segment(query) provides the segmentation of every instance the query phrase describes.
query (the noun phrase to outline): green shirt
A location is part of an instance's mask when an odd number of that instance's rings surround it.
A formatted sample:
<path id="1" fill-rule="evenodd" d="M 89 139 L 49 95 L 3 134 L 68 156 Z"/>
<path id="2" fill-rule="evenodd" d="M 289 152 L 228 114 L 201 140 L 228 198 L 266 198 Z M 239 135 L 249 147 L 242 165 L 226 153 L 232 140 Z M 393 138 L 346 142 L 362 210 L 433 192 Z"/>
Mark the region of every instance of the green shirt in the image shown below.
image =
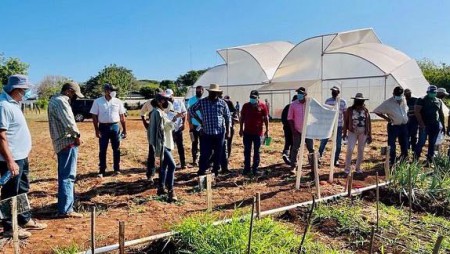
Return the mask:
<path id="1" fill-rule="evenodd" d="M 428 96 L 424 96 L 423 98 L 418 98 L 416 104 L 417 105 L 422 106 L 421 113 L 422 118 L 425 125 L 429 125 L 436 124 L 440 122 L 440 112 L 442 112 L 442 102 L 440 99 L 436 98 L 432 98 Z"/>

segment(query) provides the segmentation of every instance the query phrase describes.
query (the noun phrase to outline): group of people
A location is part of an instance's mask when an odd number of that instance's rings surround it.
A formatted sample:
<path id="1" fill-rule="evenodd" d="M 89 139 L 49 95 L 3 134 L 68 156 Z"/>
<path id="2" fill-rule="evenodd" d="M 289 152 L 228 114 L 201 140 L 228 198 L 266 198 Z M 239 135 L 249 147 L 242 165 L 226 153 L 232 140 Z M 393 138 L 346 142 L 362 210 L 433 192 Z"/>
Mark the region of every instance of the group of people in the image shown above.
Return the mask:
<path id="1" fill-rule="evenodd" d="M 197 85 L 195 95 L 188 100 L 186 108 L 184 101 L 176 100 L 172 90 L 159 91 L 154 98 L 146 102 L 141 109 L 141 116 L 148 140 L 147 179 L 153 183 L 156 172 L 156 160 L 160 162 L 157 195 L 166 195 L 169 202 L 178 201 L 174 189 L 174 172 L 177 167 L 172 152 L 176 145 L 180 161 L 179 168 L 194 167 L 198 166 L 198 176 L 205 175 L 209 168 L 216 175 L 229 172 L 228 161 L 232 147 L 235 125 L 239 124 L 239 136 L 243 139 L 244 151 L 244 175 L 260 175 L 260 148 L 265 138 L 269 136 L 269 110 L 267 102 L 260 101 L 259 93 L 256 89 L 250 92 L 248 102 L 234 106 L 229 96 L 223 96 L 223 92 L 217 84 L 211 84 L 207 90 L 209 95 L 203 98 L 204 88 Z M 408 149 L 412 149 L 417 160 L 420 155 L 427 138 L 429 143 L 427 157 L 429 164 L 433 161 L 435 143 L 439 132 L 445 132 L 442 96 L 442 90 L 434 86 L 428 86 L 427 95 L 421 98 L 413 98 L 410 90 L 396 87 L 393 92 L 393 96 L 374 109 L 373 113 L 388 121 L 387 129 L 391 163 L 408 158 Z M 1 200 L 29 191 L 28 156 L 31 149 L 31 136 L 20 106 L 25 94 L 31 88 L 27 77 L 23 75 L 11 75 L 0 96 L 0 175 L 4 175 L 9 171 L 13 177 L 1 188 Z M 49 128 L 54 150 L 57 156 L 58 188 L 58 217 L 82 218 L 83 215 L 74 211 L 74 184 L 76 177 L 78 149 L 82 142 L 80 133 L 71 109 L 71 102 L 84 97 L 78 84 L 74 82 L 66 82 L 62 87 L 61 91 L 50 99 L 48 110 Z M 358 143 L 358 155 L 355 167 L 357 173 L 361 173 L 364 147 L 372 141 L 372 133 L 370 112 L 365 105 L 366 98 L 359 92 L 353 98 L 353 104 L 349 107 L 344 99 L 339 98 L 340 88 L 331 87 L 331 97 L 324 102 L 332 108 L 339 102 L 339 113 L 336 140 L 336 149 L 334 165 L 338 166 L 342 140 L 347 138 L 347 150 L 344 172 L 350 174 L 353 149 Z M 120 142 L 127 137 L 125 109 L 121 100 L 117 98 L 117 90 L 111 83 L 103 86 L 104 94 L 95 100 L 90 111 L 93 116 L 93 125 L 99 144 L 99 170 L 98 177 L 104 177 L 107 167 L 106 159 L 107 149 L 110 142 L 113 152 L 113 169 L 115 175 L 120 174 Z M 303 86 L 296 90 L 296 94 L 282 112 L 282 119 L 285 141 L 282 157 L 285 162 L 295 169 L 297 165 L 297 156 L 300 148 L 306 105 L 307 91 Z M 33 219 L 30 212 L 19 214 L 18 221 L 20 226 L 19 237 L 23 239 L 32 235 L 28 230 L 42 230 L 48 226 Z M 192 146 L 192 164 L 186 163 L 183 134 L 187 124 Z M 8 237 L 12 235 L 11 219 L 3 219 L 4 236 Z M 314 153 L 313 139 L 305 138 L 306 147 L 310 154 Z M 323 156 L 328 139 L 320 140 L 319 155 Z M 396 158 L 395 143 L 399 139 L 401 154 Z M 314 174 L 310 173 L 310 178 L 314 179 Z M 309 157 L 311 166 L 314 161 Z M 444 96 L 448 95 L 444 89 Z"/>

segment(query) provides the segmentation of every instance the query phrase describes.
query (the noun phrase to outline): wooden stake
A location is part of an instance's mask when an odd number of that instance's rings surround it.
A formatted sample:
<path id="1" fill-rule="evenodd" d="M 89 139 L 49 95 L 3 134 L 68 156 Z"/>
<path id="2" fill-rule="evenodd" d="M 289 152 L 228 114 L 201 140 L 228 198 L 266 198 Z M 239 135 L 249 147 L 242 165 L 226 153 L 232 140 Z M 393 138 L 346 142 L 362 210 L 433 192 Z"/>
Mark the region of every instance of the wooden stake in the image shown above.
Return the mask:
<path id="1" fill-rule="evenodd" d="M 13 242 L 14 254 L 19 254 L 20 252 L 19 232 L 18 225 L 18 221 L 17 216 L 18 218 L 18 214 L 17 209 L 18 211 L 17 204 L 17 196 L 13 196 L 11 200 L 11 206 L 12 220 L 13 238 Z"/>
<path id="2" fill-rule="evenodd" d="M 318 159 L 319 155 L 316 151 L 313 155 L 314 167 L 313 166 L 315 180 L 316 194 L 319 199 L 321 198 L 321 193 L 320 188 L 319 175 L 318 170 L 319 172 L 318 165 Z"/>
<path id="3" fill-rule="evenodd" d="M 206 177 L 207 196 L 207 211 L 210 212 L 211 212 L 213 208 L 212 207 L 212 181 L 211 174 L 207 174 Z"/>
<path id="4" fill-rule="evenodd" d="M 247 253 L 250 254 L 251 250 L 251 245 L 252 235 L 253 227 L 254 211 L 255 207 L 256 199 L 257 198 L 253 197 L 252 210 L 251 209 L 250 224 L 249 237 L 248 244 Z"/>
<path id="5" fill-rule="evenodd" d="M 297 159 L 296 180 L 296 189 L 299 190 L 300 188 L 301 177 L 302 171 L 303 162 L 304 148 L 306 133 L 308 120 L 310 103 L 310 99 L 306 97 L 305 106 L 305 112 L 301 137 L 301 140 L 299 150 L 299 155 L 297 155 Z"/>
<path id="6" fill-rule="evenodd" d="M 411 223 L 412 211 L 412 182 L 411 167 L 408 167 L 408 182 L 409 180 L 408 186 L 409 184 L 408 189 L 409 189 L 408 192 L 409 210 L 409 223 Z"/>
<path id="7" fill-rule="evenodd" d="M 261 197 L 260 192 L 257 192 L 256 197 L 256 218 L 259 219 L 261 218 Z"/>
<path id="8" fill-rule="evenodd" d="M 376 227 L 372 226 L 371 233 L 370 245 L 369 250 L 369 254 L 372 254 L 373 252 L 373 244 L 374 240 L 375 228 Z"/>
<path id="9" fill-rule="evenodd" d="M 385 172 L 385 180 L 388 181 L 390 177 L 390 148 L 388 145 L 386 148 L 386 154 L 384 166 Z"/>
<path id="10" fill-rule="evenodd" d="M 91 253 L 94 254 L 95 252 L 95 234 L 96 214 L 96 207 L 94 206 L 92 206 L 91 213 Z"/>
<path id="11" fill-rule="evenodd" d="M 300 245 L 298 252 L 299 254 L 302 253 L 304 241 L 305 241 L 306 235 L 310 226 L 313 213 L 315 206 L 315 198 L 313 194 L 312 198 L 313 200 L 311 207 L 308 217 L 307 224 L 305 228 L 304 232 Z"/>
<path id="12" fill-rule="evenodd" d="M 351 197 L 351 193 L 353 184 L 353 172 L 351 172 L 348 176 L 347 182 L 348 186 L 347 184 L 348 192 L 348 197 Z"/>
<path id="13" fill-rule="evenodd" d="M 125 223 L 122 221 L 120 221 L 119 224 L 119 253 L 121 254 L 125 254 Z"/>
<path id="14" fill-rule="evenodd" d="M 378 171 L 376 174 L 376 228 L 378 231 L 379 225 L 379 184 Z"/>
<path id="15" fill-rule="evenodd" d="M 435 245 L 433 249 L 433 254 L 439 254 L 439 250 L 441 246 L 443 240 L 443 236 L 438 236 L 438 237 L 436 241 Z"/>
<path id="16" fill-rule="evenodd" d="M 199 176 L 198 179 L 199 190 L 200 192 L 203 191 L 204 187 L 205 177 L 207 176 Z"/>
<path id="17" fill-rule="evenodd" d="M 331 152 L 331 156 L 330 169 L 328 182 L 331 183 L 333 183 L 334 179 L 334 170 L 335 166 L 334 165 L 336 149 L 337 149 L 336 144 L 337 146 L 336 141 L 338 133 L 337 134 L 338 129 L 338 125 L 340 109 L 340 97 L 337 97 L 335 106 L 337 111 L 335 116 L 333 132 L 332 139 L 332 144 L 333 144 Z"/>

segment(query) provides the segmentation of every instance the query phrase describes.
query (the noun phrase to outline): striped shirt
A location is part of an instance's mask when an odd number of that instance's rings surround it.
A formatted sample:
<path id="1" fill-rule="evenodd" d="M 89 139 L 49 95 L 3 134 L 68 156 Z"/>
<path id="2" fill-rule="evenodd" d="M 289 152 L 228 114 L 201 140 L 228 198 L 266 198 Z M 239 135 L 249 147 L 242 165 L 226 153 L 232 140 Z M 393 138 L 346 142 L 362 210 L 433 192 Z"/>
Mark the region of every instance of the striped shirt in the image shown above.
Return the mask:
<path id="1" fill-rule="evenodd" d="M 343 117 L 344 113 L 347 109 L 347 105 L 345 100 L 341 98 L 340 100 L 339 111 L 338 126 L 341 127 L 343 126 Z M 332 106 L 335 106 L 336 102 L 336 98 L 330 97 L 332 98 L 328 98 L 325 102 L 325 104 Z"/>
<path id="2" fill-rule="evenodd" d="M 228 107 L 225 101 L 221 99 L 215 100 L 211 100 L 207 97 L 200 100 L 189 108 L 189 113 L 192 117 L 195 115 L 198 119 L 199 117 L 196 111 L 200 111 L 202 118 L 202 127 L 204 131 L 207 135 L 214 135 L 218 134 L 225 133 L 225 124 L 230 127 L 231 117 L 230 112 Z"/>
<path id="3" fill-rule="evenodd" d="M 59 94 L 52 97 L 49 102 L 48 109 L 48 116 L 50 131 L 50 135 L 52 139 L 55 152 L 57 153 L 74 143 L 75 137 L 79 137 L 79 131 L 76 124 L 75 120 L 69 101 L 69 97 L 65 95 Z"/>

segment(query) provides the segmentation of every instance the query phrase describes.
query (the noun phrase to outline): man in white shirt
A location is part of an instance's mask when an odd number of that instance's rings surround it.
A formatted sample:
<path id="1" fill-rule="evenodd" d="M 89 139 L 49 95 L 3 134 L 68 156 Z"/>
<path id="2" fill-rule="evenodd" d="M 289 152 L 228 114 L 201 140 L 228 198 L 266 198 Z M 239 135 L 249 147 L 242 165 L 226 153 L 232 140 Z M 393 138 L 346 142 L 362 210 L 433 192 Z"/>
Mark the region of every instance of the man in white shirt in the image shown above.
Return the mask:
<path id="1" fill-rule="evenodd" d="M 393 96 L 385 101 L 372 111 L 388 122 L 387 127 L 388 140 L 388 144 L 390 147 L 390 163 L 391 165 L 395 162 L 396 158 L 396 146 L 395 144 L 398 137 L 401 151 L 400 160 L 406 159 L 408 155 L 408 129 L 407 125 L 408 121 L 408 108 L 404 95 L 403 97 L 404 90 L 400 86 L 396 86 L 393 91 Z"/>
<path id="2" fill-rule="evenodd" d="M 117 89 L 112 85 L 105 84 L 104 87 L 104 96 L 101 97 L 95 100 L 90 111 L 93 117 L 93 122 L 95 130 L 96 136 L 99 140 L 99 178 L 104 176 L 106 169 L 106 153 L 109 142 L 110 140 L 113 152 L 113 162 L 114 174 L 120 174 L 120 138 L 126 138 L 127 132 L 126 132 L 125 109 L 121 100 L 115 97 Z M 119 120 L 122 126 L 122 134 L 120 134 Z"/>
<path id="3" fill-rule="evenodd" d="M 168 89 L 164 92 L 169 98 L 169 100 L 172 104 L 172 108 L 167 113 L 168 119 L 173 120 L 178 114 L 182 114 L 182 116 L 177 118 L 174 129 L 172 133 L 173 139 L 175 141 L 177 148 L 180 160 L 180 165 L 181 169 L 185 169 L 186 167 L 185 154 L 183 142 L 183 132 L 185 128 L 186 117 L 187 113 L 186 107 L 184 102 L 179 100 L 175 100 L 173 96 L 174 94 L 173 89 Z"/>

